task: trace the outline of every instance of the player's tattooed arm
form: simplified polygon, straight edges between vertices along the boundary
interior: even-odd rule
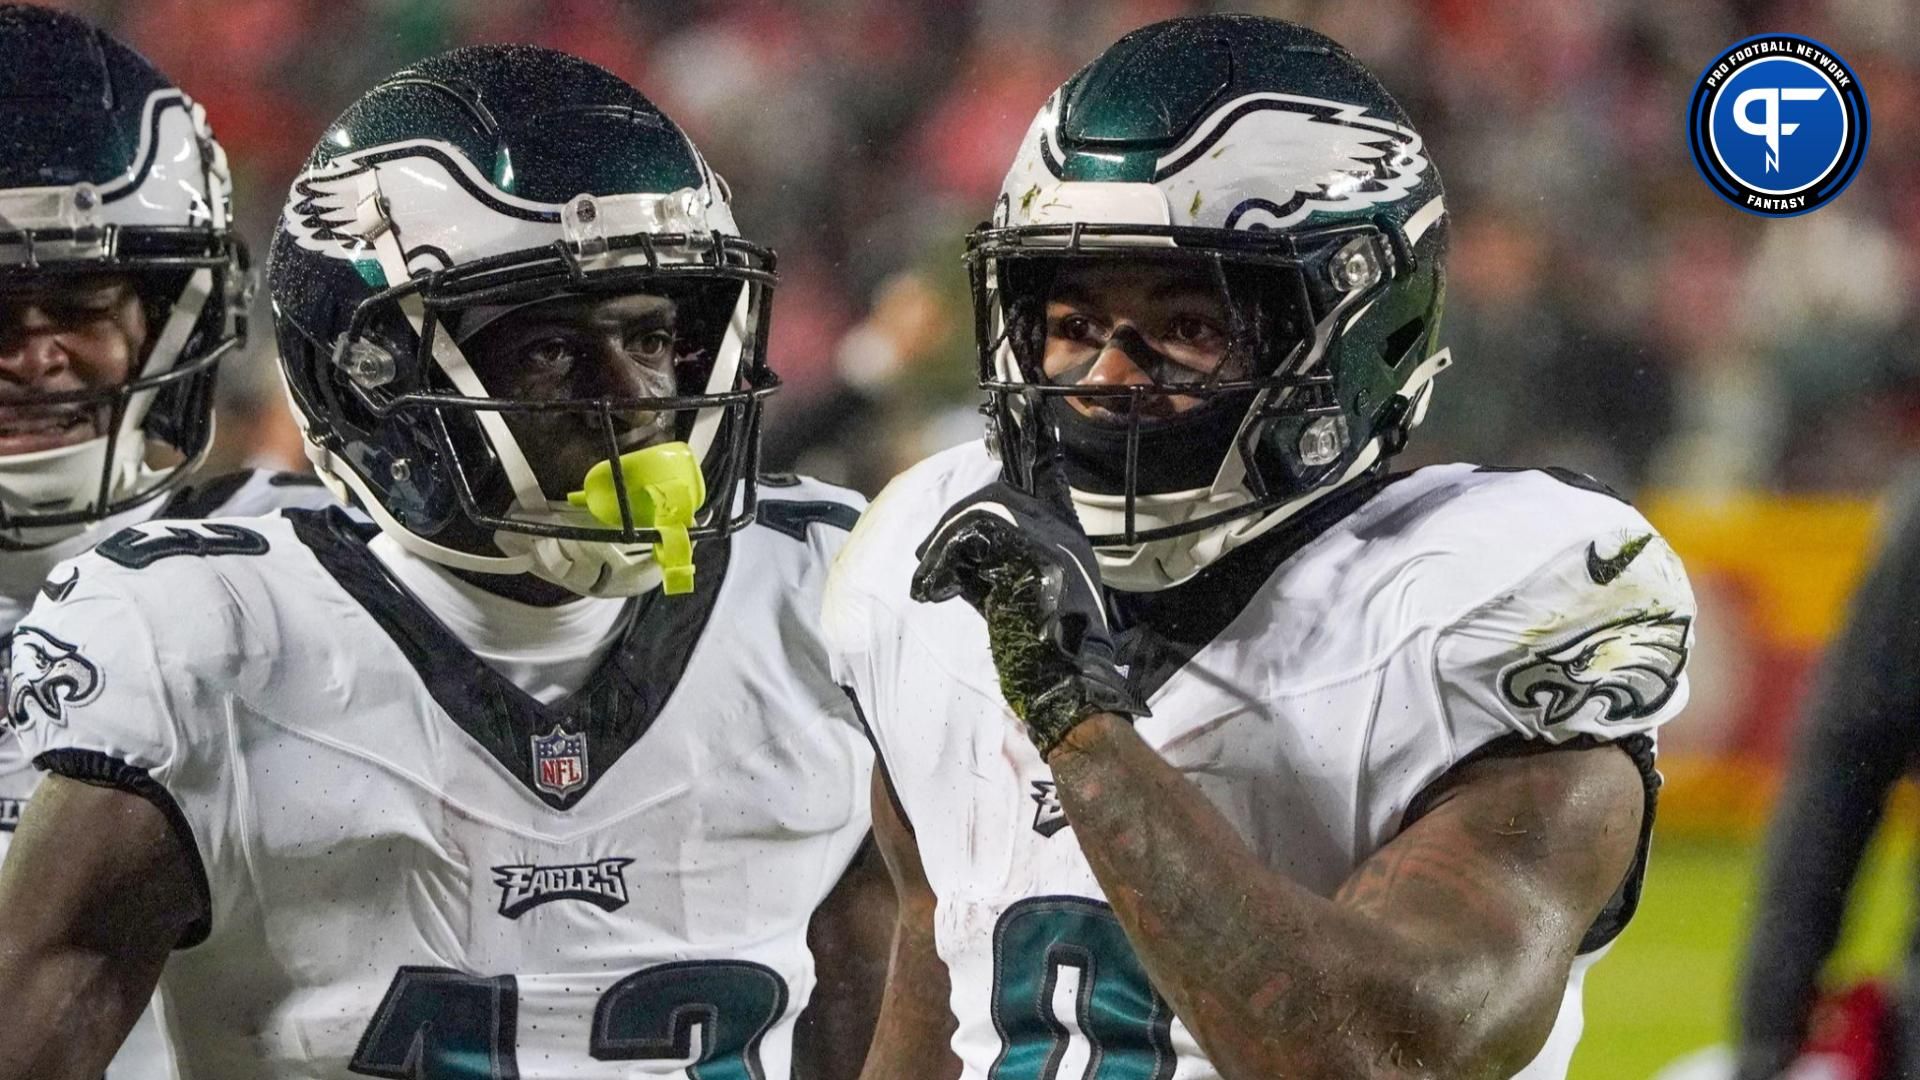
[[[836,886],[814,915],[809,928],[809,946],[815,959],[817,977],[812,999],[800,1018],[795,1032],[794,1073],[796,1080],[854,1080],[859,1076],[874,1030],[886,978],[891,928],[896,918],[893,891],[885,861],[871,841],[861,849]]]
[[[97,1080],[149,999],[170,950],[203,911],[192,869],[178,838],[159,809],[136,794],[58,776],[48,776],[27,805],[0,877],[0,986],[7,987],[7,1034],[0,1042],[0,1080]]]
[[[1427,813],[1365,861],[1330,901],[1265,866],[1210,801],[1117,717],[1097,717],[1075,728],[1050,758],[1060,799],[1077,838],[1151,978],[1227,1080],[1275,1077],[1507,1077],[1533,1059],[1553,1026],[1579,942],[1632,865],[1644,802],[1642,780],[1627,754],[1606,746],[1475,761],[1452,772]]]
[[[960,1076],[961,1064],[950,1048],[956,1024],[949,1003],[950,975],[935,946],[935,896],[927,880],[912,833],[895,810],[879,768],[875,769],[872,792],[874,837],[893,880],[898,912],[892,931],[892,946],[884,999],[863,1073],[862,1080],[897,1080],[903,1076],[923,1080],[953,1080]]]

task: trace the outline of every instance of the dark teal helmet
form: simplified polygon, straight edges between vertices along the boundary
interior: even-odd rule
[[[1430,378],[1449,361],[1435,346],[1443,299],[1446,220],[1440,178],[1409,118],[1374,76],[1335,41],[1291,22],[1253,16],[1212,15],[1166,21],[1129,33],[1051,96],[1025,136],[990,221],[968,243],[983,387],[989,396],[990,442],[1018,475],[1031,465],[1034,423],[1056,425],[1079,515],[1098,549],[1107,583],[1134,591],[1173,585],[1320,496],[1367,473],[1400,449],[1427,406]],[[1075,260],[1168,261],[1200,268],[1227,302],[1229,362],[1205,380],[1153,381],[1101,389],[1049,383],[1041,367],[1047,298],[1057,274]],[[1146,407],[1157,394],[1200,399],[1200,406],[1175,413]],[[1068,399],[1107,399],[1098,419],[1070,406]]]
[[[322,477],[357,496],[383,530],[421,557],[482,573],[532,573],[586,595],[633,595],[661,580],[651,553],[665,538],[639,510],[644,492],[630,489],[615,419],[642,406],[650,416],[669,417],[673,439],[689,448],[710,494],[690,525],[692,540],[719,538],[752,520],[761,403],[779,384],[764,358],[775,257],[738,236],[724,185],[682,130],[632,86],[585,60],[538,46],[466,47],[424,60],[373,87],[331,124],[296,180],[272,242],[268,277],[282,362],[309,453]],[[677,304],[672,386],[656,397],[518,400],[490,394],[467,362],[460,344],[492,319],[523,306],[561,298],[634,293],[666,296]],[[528,462],[544,448],[519,445],[503,417],[509,412],[575,418],[602,432],[619,514],[612,522],[541,486]]]

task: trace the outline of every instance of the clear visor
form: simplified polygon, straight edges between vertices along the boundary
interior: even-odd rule
[[[1043,386],[1085,391],[1064,399],[1079,417],[1097,423],[1125,423],[1134,417],[1147,422],[1166,421],[1204,407],[1212,395],[1203,392],[1228,384],[1244,383],[1275,349],[1273,317],[1235,294],[1225,274],[1214,274],[1215,267],[1195,260],[1111,257],[1062,262],[1045,280],[1029,283],[1034,293],[1021,300],[1041,322],[1038,335],[1028,335],[1026,366]]]
[[[1044,425],[1058,428],[1067,477],[1075,490],[1122,506],[1123,529],[1094,538],[1097,544],[1136,544],[1188,532],[1247,514],[1288,494],[1265,487],[1259,461],[1269,433],[1341,414],[1325,349],[1337,324],[1377,297],[1389,278],[1411,259],[1401,234],[1373,223],[1351,223],[1314,230],[1276,232],[1159,226],[1069,224],[980,229],[968,241],[982,382],[1002,459],[1021,463],[1035,456],[1028,433]],[[1137,528],[1136,510],[1146,498],[1214,499],[1224,508],[1164,527]]]

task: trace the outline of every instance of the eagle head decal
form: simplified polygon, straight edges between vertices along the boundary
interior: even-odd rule
[[[1686,659],[1690,617],[1655,612],[1611,623],[1536,653],[1504,671],[1500,684],[1504,697],[1517,708],[1540,708],[1548,725],[1564,722],[1594,700],[1605,703],[1604,721],[1613,722],[1649,716],[1663,706],[1673,694]]]
[[[7,714],[15,728],[27,729],[37,720],[32,705],[53,724],[65,725],[67,707],[87,704],[99,695],[103,682],[98,667],[80,654],[76,647],[36,628],[21,625],[13,634],[9,647],[10,658],[7,697]]]

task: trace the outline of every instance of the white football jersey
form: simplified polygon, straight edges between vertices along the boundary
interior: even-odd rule
[[[803,481],[763,490],[756,522],[727,540],[697,544],[694,594],[637,598],[603,664],[582,691],[544,706],[463,648],[366,547],[367,531],[337,512],[132,528],[66,566],[77,578],[64,600],[42,600],[16,632],[12,654],[19,735],[44,769],[107,781],[145,795],[169,813],[203,870],[211,915],[168,961],[157,999],[180,1074],[188,1080],[306,1077],[611,1078],[788,1075],[793,1023],[814,985],[807,924],[867,834],[870,749],[829,670],[817,620],[828,565],[858,513],[857,495]]]
[[[1153,713],[1137,722],[1140,734],[1214,802],[1261,860],[1319,895],[1331,897],[1357,866],[1420,812],[1422,792],[1470,754],[1499,740],[1625,740],[1653,788],[1650,733],[1684,706],[1694,601],[1676,556],[1637,512],[1581,476],[1453,465],[1427,468],[1332,496],[1299,527],[1272,534],[1170,593],[1121,595],[1117,648]],[[900,476],[874,503],[836,563],[824,615],[837,678],[856,695],[937,900],[936,945],[951,974],[954,1045],[968,1080],[1033,1080],[1109,1076],[1193,1080],[1219,1075],[1144,975],[1054,796],[1052,777],[1000,696],[982,619],[962,600],[916,605],[907,595],[918,547],[951,505],[996,477],[998,467],[976,443],[939,454]],[[1522,1078],[1563,1078],[1581,1027],[1581,977],[1638,900],[1638,866],[1584,946],[1549,1042]]]
[[[10,633],[45,587],[49,595],[60,592],[63,580],[46,581],[48,573],[56,564],[85,550],[94,541],[140,522],[158,519],[255,516],[283,508],[322,508],[335,504],[331,494],[311,476],[262,470],[244,470],[183,486],[169,497],[144,503],[93,527],[81,536],[46,548],[0,553],[0,642]],[[4,858],[28,798],[40,778],[17,742],[0,729],[0,861]],[[141,1016],[108,1072],[106,1080],[158,1080],[171,1075],[152,1009]]]

